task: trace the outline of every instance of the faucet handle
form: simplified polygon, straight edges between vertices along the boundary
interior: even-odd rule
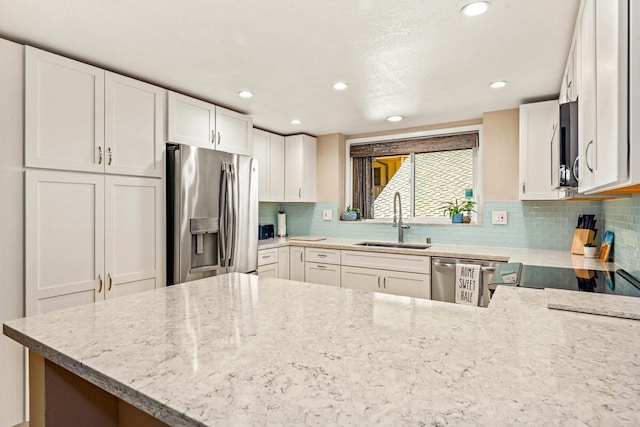
[[[400,226],[402,227],[401,228],[405,229],[409,229],[410,227],[410,225],[404,224]]]

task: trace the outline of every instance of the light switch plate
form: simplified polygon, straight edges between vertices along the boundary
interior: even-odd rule
[[[507,216],[507,212],[505,211],[492,211],[492,224],[501,225],[505,225],[508,223]]]
[[[332,210],[323,210],[323,220],[326,221],[331,221],[332,219]]]

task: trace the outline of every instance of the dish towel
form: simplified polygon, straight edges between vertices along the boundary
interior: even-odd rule
[[[468,264],[456,264],[455,275],[455,303],[476,306],[480,305],[479,304],[482,292],[482,268],[480,265]]]

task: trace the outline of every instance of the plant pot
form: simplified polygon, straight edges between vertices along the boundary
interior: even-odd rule
[[[463,223],[466,223],[467,224],[471,222],[471,216],[464,216],[463,219]]]
[[[452,217],[452,223],[463,223],[463,214],[461,213],[457,213],[459,214],[453,214]]]
[[[584,257],[587,258],[595,258],[596,256],[596,247],[588,247],[586,246],[582,249],[584,249]]]
[[[340,215],[340,219],[343,221],[353,221],[357,220],[357,213],[354,211],[343,211]]]

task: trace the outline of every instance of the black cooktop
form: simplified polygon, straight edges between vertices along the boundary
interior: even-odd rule
[[[497,266],[495,273],[488,286],[491,291],[499,284],[541,289],[548,288],[562,289],[586,292],[602,293],[640,297],[640,282],[623,270],[618,270],[616,275],[611,271],[607,271],[524,265],[517,263],[510,263]]]

